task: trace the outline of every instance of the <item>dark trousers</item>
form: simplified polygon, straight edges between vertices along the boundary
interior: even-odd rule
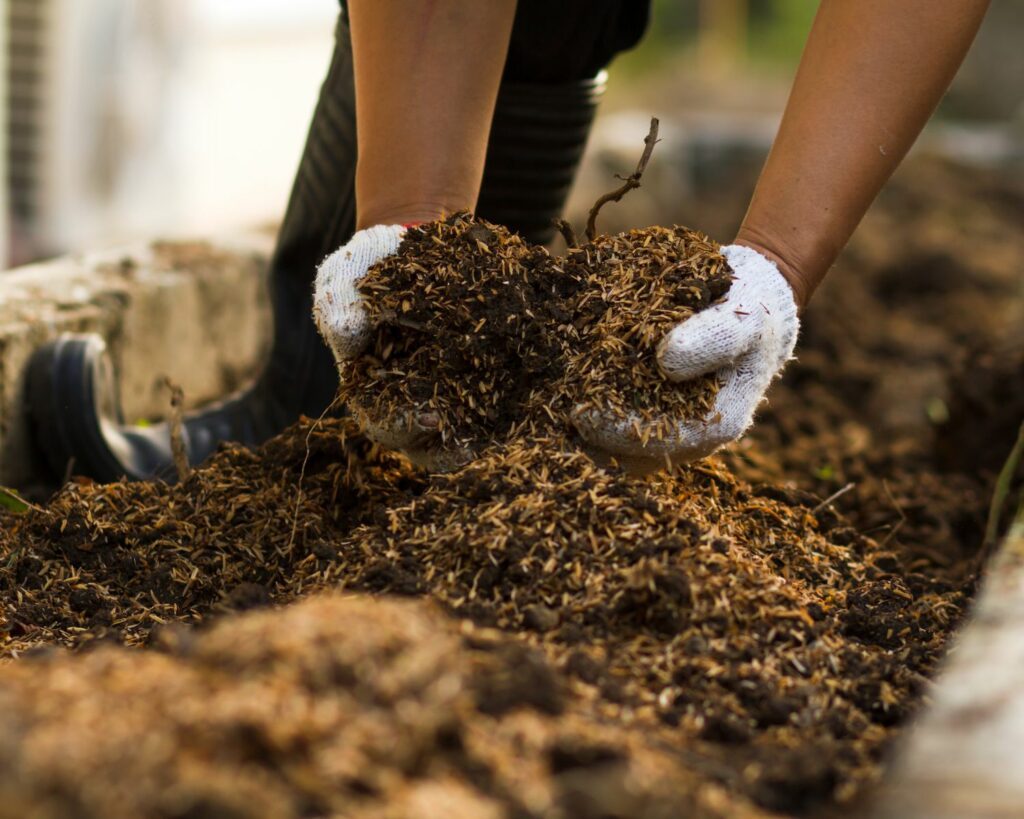
[[[536,0],[520,0],[508,58],[493,118],[477,214],[519,232],[530,241],[544,243],[553,236],[552,220],[561,213],[589,132],[603,85],[599,72],[618,50],[633,44],[644,31],[647,5],[644,0],[615,3],[547,3],[548,9]],[[275,319],[274,350],[269,361],[269,384],[298,384],[300,395],[276,396],[277,401],[295,402],[303,413],[316,414],[334,398],[333,364],[311,321],[311,286],[317,265],[352,236],[355,220],[356,135],[352,54],[347,17],[343,9],[338,25],[333,59],[318,102],[272,260],[270,282]],[[557,26],[548,25],[552,14],[558,16]],[[586,18],[582,28],[574,22]]]

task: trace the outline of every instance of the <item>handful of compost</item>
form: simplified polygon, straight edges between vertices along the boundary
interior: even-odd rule
[[[315,317],[339,364],[342,399],[369,436],[387,448],[403,450],[413,462],[434,470],[456,468],[492,441],[525,432],[564,435],[574,427],[586,443],[631,468],[641,470],[702,457],[745,431],[767,385],[791,354],[796,335],[796,308],[788,285],[770,262],[746,247],[720,248],[701,234],[682,228],[651,228],[597,238],[558,259],[500,227],[461,213],[417,227],[381,226],[361,232],[323,263],[317,279]]]
[[[442,471],[467,462],[481,447],[508,433],[521,421],[538,392],[553,380],[561,361],[559,335],[571,329],[568,307],[579,282],[567,275],[547,272],[551,258],[544,248],[530,245],[504,228],[459,213],[413,228],[385,227],[364,231],[323,263],[317,279],[315,317],[339,364],[340,396],[369,437],[387,447],[404,451],[415,464]]]
[[[720,248],[720,255],[732,276],[726,292],[713,304],[673,324],[656,342],[656,365],[668,384],[649,378],[649,391],[684,397],[698,385],[714,382],[715,389],[696,394],[692,404],[703,412],[665,412],[662,406],[631,409],[608,401],[577,404],[572,418],[581,436],[596,449],[611,454],[635,471],[647,471],[660,465],[690,462],[704,457],[745,434],[768,387],[792,356],[799,328],[796,305],[791,288],[774,263],[749,247],[733,245]],[[694,263],[684,259],[682,265]]]

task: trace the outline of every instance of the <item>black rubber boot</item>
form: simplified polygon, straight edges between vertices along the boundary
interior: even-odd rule
[[[256,446],[304,416],[319,417],[329,406],[337,391],[337,373],[330,353],[321,340],[312,319],[312,285],[318,263],[352,236],[355,216],[354,185],[356,147],[351,53],[347,28],[342,19],[333,61],[322,91],[273,258],[269,277],[274,324],[273,346],[263,373],[249,388],[221,402],[187,413],[182,429],[190,464],[200,464],[223,440]],[[168,425],[164,423],[143,427],[125,426],[115,372],[99,335],[66,335],[35,352],[28,370],[28,400],[32,432],[56,477],[69,470],[102,482],[126,479],[175,478]],[[552,220],[560,214],[585,144],[604,82],[600,79],[556,85],[502,82],[489,144],[478,214],[517,231],[530,240],[542,244],[553,236]]]
[[[319,338],[311,317],[313,278],[319,261],[351,237],[355,219],[354,186],[356,147],[352,64],[347,27],[342,19],[330,68],[321,92],[268,275],[274,325],[272,348],[265,369],[253,385],[225,400],[186,414],[183,432],[190,463],[199,464],[226,439],[253,446],[278,433],[303,414],[319,416],[335,396],[338,380],[331,355]],[[168,425],[125,426],[115,371],[99,335],[66,335],[36,351],[29,365],[27,389],[31,425],[40,448],[57,476],[69,469],[103,482],[121,479],[175,478]]]

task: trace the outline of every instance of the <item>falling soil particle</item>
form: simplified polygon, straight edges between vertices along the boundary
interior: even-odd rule
[[[970,377],[972,407],[993,411],[982,395],[986,377],[956,363],[1024,326],[1012,314],[1024,243],[1007,225],[1024,210],[1024,198],[971,170],[942,177],[957,203],[974,202],[973,229],[1007,238],[961,292],[891,297],[892,272],[926,254],[973,260],[931,172],[895,184],[850,250],[857,275],[836,276],[829,297],[808,311],[802,356],[773,394],[768,414],[753,436],[723,456],[643,480],[594,465],[558,428],[480,446],[479,458],[450,474],[425,475],[370,445],[351,421],[305,421],[255,452],[228,446],[180,485],[70,483],[44,509],[0,517],[0,595],[5,663],[0,669],[0,817],[269,816],[748,817],[820,815],[864,795],[880,775],[883,754],[916,707],[972,592],[991,472],[943,457],[934,440],[965,421],[949,393],[893,393],[880,388],[886,371],[935,366],[938,385],[955,392]],[[943,423],[908,424],[887,402],[938,398],[952,409]],[[964,298],[978,309],[972,322],[957,308]],[[921,248],[893,238],[920,235]]]

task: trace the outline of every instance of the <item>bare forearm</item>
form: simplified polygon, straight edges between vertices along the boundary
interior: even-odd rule
[[[988,5],[988,0],[822,0],[779,131],[737,240],[776,260],[793,287],[799,304],[804,304],[829,269],[874,198],[909,149],[945,92],[975,35]]]
[[[381,223],[399,223],[433,219],[445,211],[474,208],[479,191],[489,129],[514,17],[516,0],[473,2],[462,0],[350,0],[350,10],[355,78],[359,157],[356,177],[357,219],[359,228]]]

